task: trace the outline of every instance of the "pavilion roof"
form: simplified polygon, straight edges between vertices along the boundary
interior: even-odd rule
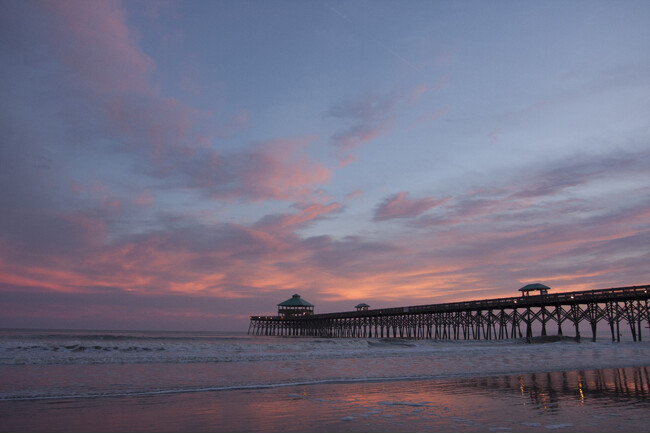
[[[547,286],[540,283],[534,283],[532,284],[528,284],[518,290],[520,291],[524,291],[543,290],[547,290],[551,288]]]
[[[296,294],[294,294],[291,298],[283,302],[278,304],[278,306],[300,306],[313,307],[313,305],[305,300],[301,299],[300,295]]]

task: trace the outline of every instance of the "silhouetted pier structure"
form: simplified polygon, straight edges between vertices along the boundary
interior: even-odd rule
[[[274,316],[251,316],[248,334],[271,336],[301,336],[347,338],[388,338],[468,340],[473,339],[499,340],[525,337],[530,341],[534,340],[533,328],[541,331],[541,337],[547,337],[551,326],[556,328],[556,336],[563,336],[566,328],[571,328],[576,340],[580,339],[580,324],[585,323],[591,328],[592,340],[596,341],[597,327],[600,322],[606,322],[609,327],[613,341],[620,341],[622,324],[628,326],[634,341],[641,340],[643,323],[650,327],[649,305],[650,285],[646,285],[561,293],[548,293],[540,283],[521,288],[522,296],[516,297],[379,309],[369,309],[332,313],[316,314],[301,310],[299,315],[285,314]],[[539,295],[529,295],[538,284]],[[296,294],[292,300],[298,305],[300,297]]]

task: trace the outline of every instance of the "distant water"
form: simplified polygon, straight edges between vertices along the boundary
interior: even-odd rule
[[[646,342],[560,342],[541,344],[527,344],[521,340],[491,341],[452,341],[384,339],[341,339],[262,337],[235,333],[137,332],[18,330],[0,330],[0,420],[4,410],[15,418],[19,403],[43,403],[63,400],[114,399],[212,393],[231,393],[233,397],[239,391],[295,394],[296,388],[333,387],[338,391],[376,387],[372,384],[422,384],[433,381],[452,381],[474,390],[481,385],[515,391],[535,374],[552,391],[556,380],[538,374],[589,371],[607,374],[581,374],[584,378],[571,374],[568,388],[592,378],[594,384],[602,382],[604,390],[617,390],[616,369],[625,368],[635,369],[626,373],[640,381],[638,388],[626,380],[621,383],[636,390],[637,400],[647,401],[650,385],[647,372],[650,365],[650,344]],[[350,418],[340,429],[356,430]],[[268,430],[289,430],[285,425],[269,425]],[[618,396],[611,408],[624,405]],[[399,408],[414,410],[407,404]],[[377,397],[377,403],[389,401]],[[458,426],[450,426],[449,430],[459,430]],[[482,383],[486,378],[499,379]]]

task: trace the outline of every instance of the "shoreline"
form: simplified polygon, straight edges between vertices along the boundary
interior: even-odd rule
[[[276,387],[166,393],[133,396],[13,401],[0,401],[0,416],[3,432],[135,432],[156,431],[197,432],[208,431],[231,432],[406,432],[429,431],[456,432],[462,431],[569,432],[625,431],[630,432],[648,431],[645,416],[650,408],[650,365],[580,371],[563,371],[461,378],[325,383]],[[603,408],[615,409],[617,415],[603,412]]]
[[[326,386],[385,383],[433,382],[458,381],[458,382],[471,381],[478,379],[484,379],[508,377],[518,377],[534,375],[545,375],[566,372],[582,372],[637,369],[650,368],[650,363],[646,364],[634,364],[611,367],[605,367],[597,369],[591,368],[559,371],[551,369],[547,370],[526,370],[504,373],[470,374],[447,374],[420,376],[390,377],[356,378],[329,379],[268,384],[256,384],[225,386],[173,389],[117,393],[63,395],[9,398],[0,398],[0,403],[11,402],[36,401],[101,399],[108,398],[122,398],[156,396],[235,391],[249,391],[283,389],[299,387]]]

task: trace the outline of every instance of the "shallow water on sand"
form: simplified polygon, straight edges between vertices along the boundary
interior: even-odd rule
[[[499,432],[647,432],[650,428],[647,417],[650,406],[650,383],[649,368],[633,368],[436,380],[393,381],[295,386],[135,396],[0,402],[0,416],[2,431],[139,432],[145,431],[168,432]]]

